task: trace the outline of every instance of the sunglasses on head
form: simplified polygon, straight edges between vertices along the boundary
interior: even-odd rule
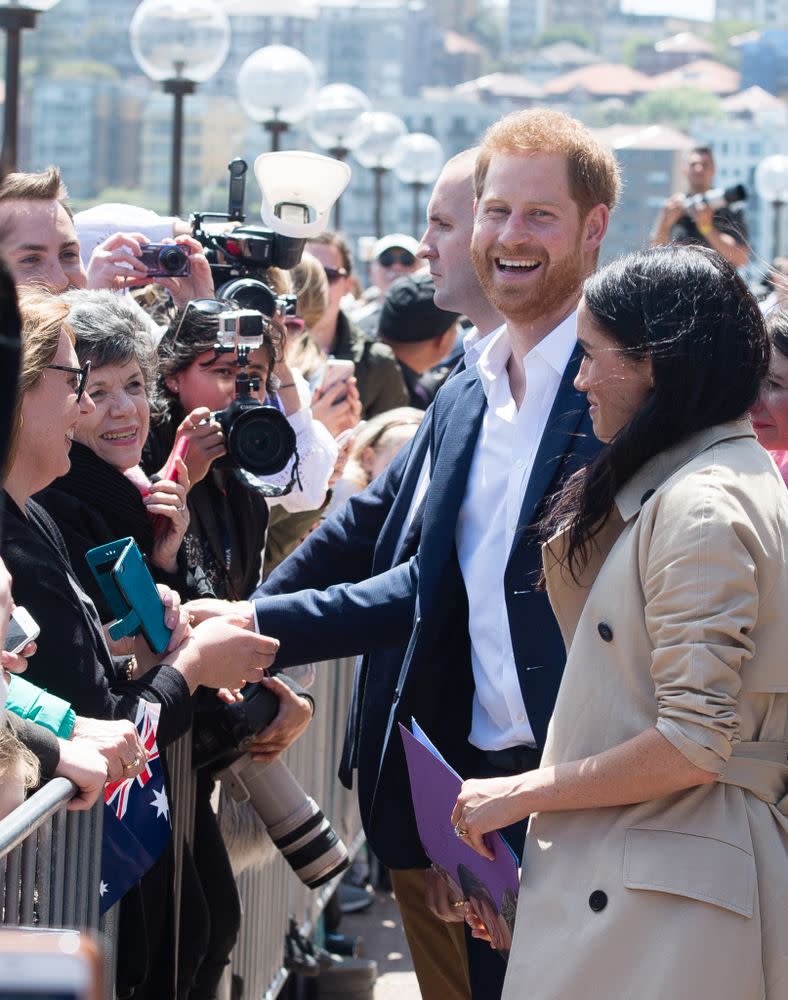
[[[409,251],[404,248],[389,248],[381,252],[378,257],[378,262],[385,268],[397,263],[407,267],[412,266],[416,261],[415,256]]]
[[[332,285],[342,278],[347,277],[348,273],[345,268],[335,268],[324,266],[324,271],[329,284]]]
[[[45,368],[66,372],[76,376],[76,383],[74,388],[76,393],[76,402],[80,401],[85,390],[91,369],[91,362],[87,361],[83,367],[76,367],[53,364],[47,365]]]
[[[182,313],[177,327],[172,339],[173,343],[177,342],[187,317],[190,312],[198,312],[207,316],[218,316],[224,312],[236,310],[240,307],[235,303],[228,300],[224,300],[204,298],[189,300]]]

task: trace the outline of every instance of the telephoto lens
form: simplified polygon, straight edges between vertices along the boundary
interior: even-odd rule
[[[228,792],[239,802],[249,801],[264,823],[272,840],[301,881],[311,889],[317,888],[348,868],[350,861],[347,849],[315,801],[305,793],[287,767],[279,759],[267,764],[252,761],[250,754],[245,754],[217,774]]]

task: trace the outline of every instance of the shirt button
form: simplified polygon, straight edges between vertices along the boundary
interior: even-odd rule
[[[590,894],[588,902],[593,912],[601,912],[607,906],[608,900],[607,894],[601,890],[595,890]]]
[[[518,722],[522,722],[525,720],[525,716],[521,713],[520,712],[517,716],[517,720]]]
[[[516,466],[517,468],[521,468],[524,466],[524,462],[521,458],[516,461]]]
[[[597,626],[598,633],[604,642],[611,642],[613,638],[613,629],[605,622],[600,622]]]

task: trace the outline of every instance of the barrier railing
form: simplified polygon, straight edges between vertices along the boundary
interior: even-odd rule
[[[66,812],[66,806],[74,787],[63,777],[50,781],[0,823],[0,913],[3,924],[14,926],[89,928],[103,936],[107,984],[114,982],[114,909],[99,922],[99,881],[103,803],[88,812]],[[243,909],[241,931],[232,959],[232,971],[244,978],[244,997],[273,1000],[288,977],[283,965],[284,937],[291,915],[309,932],[333,889],[331,884],[315,892],[304,887],[278,853],[271,862],[243,873],[238,880]],[[361,843],[361,826],[354,794],[341,787],[336,776],[344,735],[344,721],[352,687],[353,660],[318,663],[312,693],[317,704],[314,722],[300,739],[283,757],[307,793],[317,801],[353,854]],[[195,781],[190,767],[191,739],[189,734],[167,750],[172,783],[175,848],[182,839],[191,840]],[[176,862],[176,891],[180,883],[179,866]]]

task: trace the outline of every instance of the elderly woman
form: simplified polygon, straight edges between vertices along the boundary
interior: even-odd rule
[[[134,656],[113,657],[94,606],[77,579],[56,525],[32,496],[69,471],[72,442],[80,420],[95,413],[95,404],[85,392],[90,366],[78,364],[66,304],[39,292],[22,298],[22,355],[19,398],[3,494],[6,514],[0,552],[12,575],[15,601],[25,606],[41,627],[37,651],[29,666],[30,679],[68,700],[79,714],[104,719],[135,719],[139,698],[158,702],[161,707],[158,734],[159,747],[165,747],[192,723],[192,695],[200,686],[238,688],[247,680],[261,680],[264,668],[271,664],[277,643],[262,636],[254,636],[227,619],[215,618],[190,631],[176,594],[166,593],[166,623],[176,631],[164,656],[155,655],[140,636],[134,643]],[[173,906],[167,874],[158,864],[143,881],[152,892],[137,914],[134,938],[138,951],[119,967],[123,988],[140,987],[136,995],[145,996],[141,983],[147,973],[146,960],[156,969],[157,996],[166,996],[168,952],[165,919]],[[144,765],[144,759],[125,764],[123,774],[133,777]],[[164,960],[164,973],[156,964]]]
[[[587,394],[595,434],[609,445],[588,467],[569,480],[547,520],[554,533],[544,547],[546,586],[569,653],[540,769],[512,778],[465,782],[452,816],[458,834],[484,855],[483,834],[531,814],[514,937],[504,991],[509,1000],[526,994],[533,1000],[568,1000],[580,996],[661,1000],[667,997],[721,1000],[781,1000],[787,995],[788,803],[788,496],[772,462],[758,445],[747,416],[766,370],[770,348],[758,306],[732,267],[707,248],[667,246],[624,257],[587,280],[578,313],[578,338],[585,354],[575,385]]]

